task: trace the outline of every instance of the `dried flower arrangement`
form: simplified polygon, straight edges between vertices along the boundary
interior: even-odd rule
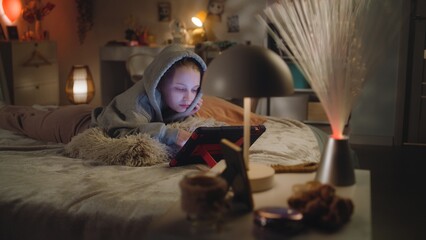
[[[42,0],[26,0],[25,5],[22,11],[22,15],[24,20],[30,24],[34,24],[34,31],[28,30],[24,35],[23,40],[41,40],[45,39],[46,32],[43,32],[41,24],[41,21],[55,8],[55,4],[48,2],[43,5]]]
[[[29,23],[33,23],[37,21],[41,21],[46,16],[54,9],[55,5],[54,3],[48,2],[44,5],[41,0],[28,0],[25,2],[25,6],[22,13],[23,19]]]
[[[134,15],[129,15],[124,21],[124,23],[126,27],[125,34],[124,38],[128,41],[130,45],[134,46],[135,45],[149,45],[149,33],[148,28],[140,24],[137,19]]]

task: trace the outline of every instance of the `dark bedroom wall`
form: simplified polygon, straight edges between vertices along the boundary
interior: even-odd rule
[[[65,82],[72,65],[77,64],[87,64],[91,69],[95,82],[96,93],[91,105],[101,105],[100,87],[102,83],[100,77],[99,50],[109,41],[114,40],[120,41],[124,40],[124,32],[127,26],[124,21],[132,15],[137,22],[146,27],[155,37],[157,44],[161,44],[171,37],[169,22],[158,22],[157,2],[170,2],[172,9],[172,19],[181,19],[187,26],[191,27],[190,17],[194,15],[201,10],[206,10],[208,0],[167,0],[163,1],[157,0],[124,0],[120,1],[112,0],[92,0],[94,8],[94,27],[87,35],[83,44],[79,44],[77,33],[77,12],[75,0],[42,0],[44,4],[49,1],[56,5],[53,11],[42,21],[43,29],[49,31],[50,39],[57,42],[57,51],[59,67],[60,91],[61,104],[68,104],[64,91]],[[264,31],[259,30],[260,25],[253,16],[265,7],[265,1],[254,1],[248,5],[246,0],[227,0],[223,20],[229,15],[239,15],[241,32],[237,33],[228,33],[223,29],[226,24],[226,19],[217,30],[221,40],[230,40],[240,42],[250,41],[254,44],[262,44],[266,36]],[[18,26],[19,31],[23,32],[27,29],[32,27],[21,18],[13,24]]]
[[[350,121],[350,142],[357,144],[388,145],[395,145],[395,138],[396,130],[399,126],[397,113],[399,113],[398,105],[398,91],[402,91],[397,87],[400,81],[406,80],[399,78],[401,69],[399,64],[404,64],[400,55],[401,43],[401,39],[405,37],[403,32],[401,32],[401,28],[404,24],[404,18],[406,9],[403,6],[403,0],[386,1],[398,21],[396,22],[391,19],[378,19],[378,21],[384,20],[396,24],[389,29],[396,35],[385,44],[385,49],[380,55],[380,59],[374,67],[372,76],[366,82],[363,90],[353,109]]]

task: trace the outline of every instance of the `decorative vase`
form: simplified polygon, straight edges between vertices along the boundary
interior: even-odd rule
[[[42,27],[41,20],[36,20],[34,24],[34,36],[35,40],[43,40],[43,32]]]
[[[347,136],[345,136],[341,139],[337,139],[329,137],[326,147],[323,153],[321,158],[319,167],[316,174],[315,179],[316,180],[323,183],[331,184],[335,186],[350,186],[355,184],[355,175],[354,168],[349,146],[349,141]]]

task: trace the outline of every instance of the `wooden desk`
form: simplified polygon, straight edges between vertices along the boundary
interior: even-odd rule
[[[253,217],[252,213],[243,214],[231,220],[227,218],[220,232],[213,231],[205,233],[200,233],[191,231],[191,227],[180,207],[180,202],[176,202],[178,203],[162,217],[153,221],[148,230],[146,237],[149,239],[230,239],[240,240],[261,239],[283,239],[284,236],[274,232],[262,230],[253,223]],[[337,232],[331,234],[310,230],[308,232],[293,236],[291,239],[325,239],[329,240],[336,239],[361,239],[366,240],[372,238],[371,229],[371,203],[370,180],[370,172],[366,170],[356,170],[356,185],[349,187],[337,187],[337,194],[343,197],[347,197],[351,198],[355,206],[355,210],[350,222]],[[253,194],[255,209],[266,206],[287,206],[287,200],[291,193],[291,189],[293,185],[307,182],[314,179],[314,173],[304,173],[300,174],[275,174],[275,185],[273,189],[263,192]]]

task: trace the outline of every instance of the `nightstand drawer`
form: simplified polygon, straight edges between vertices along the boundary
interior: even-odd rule
[[[35,42],[29,41],[4,41],[0,43],[0,52],[3,59],[7,83],[9,87],[12,104],[19,105],[48,104],[55,105],[59,105],[59,71],[56,53],[56,43],[52,41],[39,41]]]
[[[58,82],[44,82],[40,84],[35,83],[14,88],[14,93],[15,105],[31,105],[35,104],[46,105],[58,105],[59,101],[59,86]]]
[[[58,68],[57,63],[53,63],[50,65],[45,65],[37,67],[29,67],[17,66],[14,70],[14,76],[15,76],[13,84],[15,88],[16,87],[32,84],[41,84],[44,82],[48,82],[57,81],[58,77]]]
[[[56,50],[56,43],[49,41],[31,42],[27,42],[21,41],[23,42],[13,42],[11,46],[13,54],[12,61],[13,65],[18,66],[26,64],[30,66],[36,66],[37,64],[42,65],[49,62],[52,63],[57,63]]]

